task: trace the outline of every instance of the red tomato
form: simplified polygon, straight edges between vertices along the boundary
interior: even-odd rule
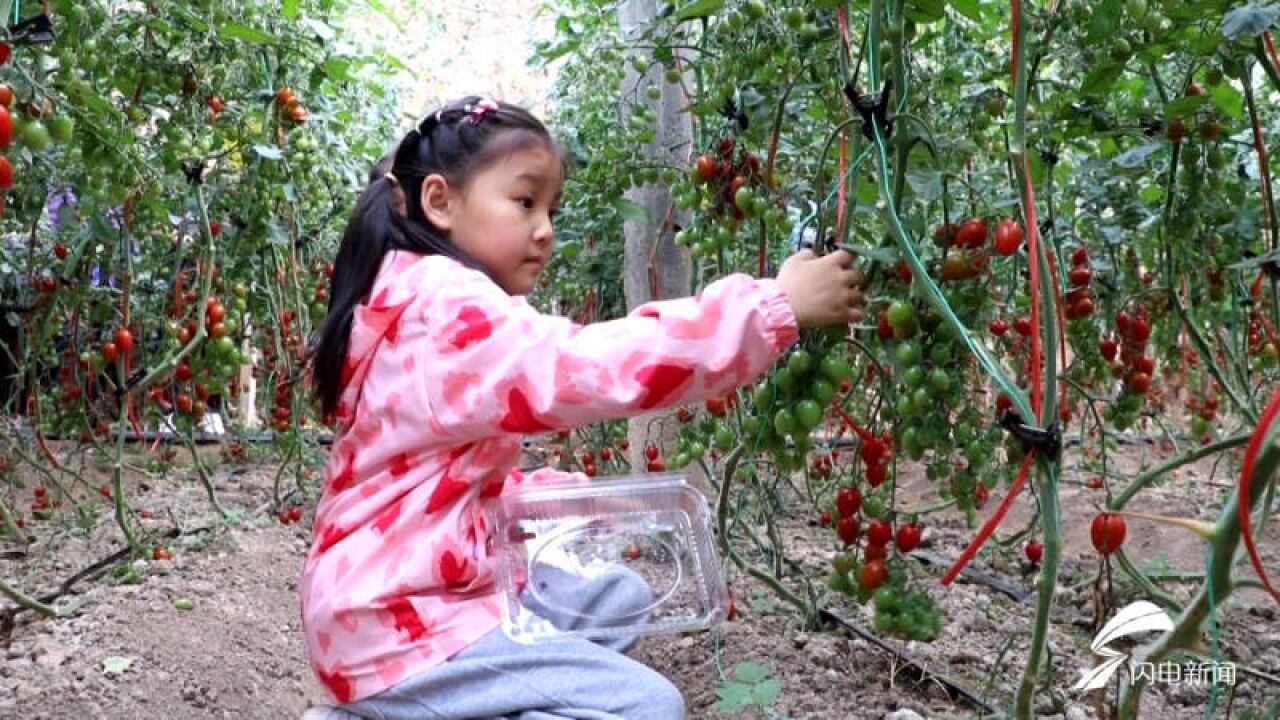
[[[1000,319],[992,321],[989,325],[989,330],[993,335],[1000,336],[1004,336],[1009,330],[1009,324],[1006,320]]]
[[[13,127],[12,118],[7,108],[0,104],[0,149],[5,149],[11,144],[13,137]]]
[[[873,488],[878,487],[887,480],[888,466],[882,462],[866,466],[866,478],[869,485]]]
[[[1020,224],[1013,220],[1007,219],[1000,223],[997,229],[995,239],[995,251],[1002,256],[1010,256],[1016,253],[1023,243],[1023,232]]]
[[[1135,371],[1149,375],[1151,375],[1154,371],[1154,362],[1152,358],[1144,355],[1134,358],[1132,365]]]
[[[1030,563],[1038,565],[1043,557],[1043,543],[1034,540],[1027,543],[1024,550],[1027,558]]]
[[[1126,379],[1126,387],[1135,394],[1140,395],[1144,395],[1149,391],[1151,384],[1151,378],[1147,373],[1135,372]]]
[[[647,460],[652,461],[657,460],[659,456],[659,452],[656,446],[650,445],[645,448],[645,453]]]
[[[857,516],[845,516],[839,520],[836,527],[837,533],[841,540],[846,545],[851,545],[856,542],[860,532],[860,524]]]
[[[6,191],[14,187],[15,182],[15,174],[8,157],[0,156],[0,191]]]
[[[886,545],[893,538],[893,529],[891,524],[886,520],[873,520],[868,526],[868,543],[871,545],[882,546]]]
[[[830,511],[826,510],[821,513],[820,518],[820,525],[823,527],[828,527],[831,525],[832,515]]]
[[[1089,284],[1092,276],[1091,270],[1086,267],[1076,267],[1070,272],[1069,279],[1071,286],[1081,286]]]
[[[117,346],[114,342],[106,342],[102,347],[102,353],[104,360],[108,363],[112,363],[116,362],[119,356],[119,350]]]
[[[988,232],[988,227],[985,221],[974,217],[964,222],[955,234],[953,241],[953,246],[965,248],[979,248],[985,245]]]
[[[126,328],[120,328],[115,335],[115,344],[120,351],[127,354],[131,351],[134,345],[134,339],[130,330]]]
[[[862,505],[862,496],[859,490],[855,488],[842,488],[837,495],[836,503],[838,511],[841,517],[852,517],[857,515]]]
[[[888,578],[888,573],[883,560],[876,559],[868,562],[864,565],[860,579],[861,587],[866,590],[872,590],[882,586]]]
[[[697,159],[695,167],[695,175],[697,180],[703,182],[709,182],[715,178],[717,169],[716,159],[711,154],[704,154]]]
[[[1096,516],[1092,522],[1091,529],[1091,540],[1096,550],[1103,555],[1112,554],[1122,546],[1126,535],[1126,523],[1122,516],[1104,512]]]
[[[1109,362],[1114,361],[1118,350],[1118,344],[1113,338],[1105,338],[1100,341],[1100,351],[1105,360]]]
[[[1085,265],[1088,261],[1089,257],[1087,248],[1083,246],[1074,249],[1071,260],[1074,266],[1078,266]]]
[[[6,65],[12,56],[12,48],[8,43],[0,42],[0,65]]]
[[[903,553],[908,553],[920,545],[922,534],[921,528],[916,523],[908,523],[899,528],[896,535],[896,543],[899,551]]]
[[[1031,318],[1023,316],[1016,319],[1013,326],[1016,333],[1024,337],[1029,337],[1032,332]]]

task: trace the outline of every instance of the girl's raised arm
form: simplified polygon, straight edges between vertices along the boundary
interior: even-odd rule
[[[649,302],[621,319],[581,327],[562,317],[541,314],[521,298],[511,297],[478,272],[460,268],[435,290],[423,309],[427,338],[416,366],[423,372],[433,430],[453,440],[468,440],[500,433],[531,434],[626,417],[721,396],[761,376],[798,337],[796,317],[778,282],[737,273],[707,286],[698,297]]]

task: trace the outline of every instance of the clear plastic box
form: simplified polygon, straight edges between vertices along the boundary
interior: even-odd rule
[[[566,637],[580,637],[596,641],[707,629],[726,618],[729,600],[712,531],[711,513],[705,496],[687,483],[684,473],[600,478],[587,482],[545,484],[488,501],[484,508],[491,530],[496,585],[501,599],[503,630],[516,642],[531,643]],[[595,612],[581,612],[571,598],[558,600],[546,582],[528,583],[536,568],[543,579],[549,566],[559,583],[569,574],[570,585],[625,574],[620,567],[637,574],[647,582],[652,598],[647,604],[642,596],[626,607],[597,608]]]

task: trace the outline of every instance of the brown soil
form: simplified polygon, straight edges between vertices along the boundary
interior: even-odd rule
[[[172,561],[135,560],[136,585],[113,581],[111,574],[80,583],[57,604],[76,608],[65,616],[49,620],[24,611],[7,634],[0,623],[0,716],[30,720],[72,718],[295,718],[325,697],[305,662],[296,592],[297,578],[309,541],[309,513],[297,524],[282,525],[270,511],[274,468],[263,460],[240,467],[222,466],[213,473],[220,503],[240,516],[232,523],[218,521],[201,487],[184,466],[150,476],[126,471],[126,492],[132,503],[153,513],[143,526],[154,531],[178,527],[186,534],[168,542],[176,554]],[[759,583],[738,577],[733,586],[740,618],[708,634],[647,637],[632,654],[669,676],[684,691],[692,718],[715,718],[716,689],[740,662],[761,662],[783,683],[771,717],[812,718],[973,717],[978,709],[860,636],[838,628],[804,628],[795,613]],[[916,582],[940,603],[947,625],[934,643],[886,642],[998,707],[1010,700],[1019,680],[1035,609],[981,584],[961,581],[946,589],[937,582],[944,568],[915,563]],[[1098,699],[1070,690],[1082,671],[1097,664],[1090,652],[1099,561],[1089,545],[1088,527],[1102,492],[1084,488],[1080,454],[1068,451],[1063,489],[1065,558],[1051,634],[1052,692],[1039,694],[1040,714],[1077,720],[1095,716]],[[97,488],[108,475],[90,466],[83,492],[84,521],[65,508],[55,519],[27,525],[38,540],[21,556],[15,543],[0,539],[0,577],[37,596],[123,546],[121,536]],[[1275,603],[1262,592],[1236,592],[1223,605],[1222,656],[1274,679],[1239,673],[1234,698],[1219,696],[1217,717],[1262,709],[1280,695],[1280,624]],[[824,580],[836,547],[834,534],[805,515],[779,519],[787,553],[813,580],[828,609],[864,628],[871,628],[871,611],[826,589]],[[1139,497],[1132,510],[1213,518],[1231,480],[1224,465],[1211,481],[1211,464],[1200,464]],[[1131,519],[1126,549],[1137,565],[1188,571],[1203,570],[1203,543],[1188,531]],[[1160,684],[1145,697],[1143,718],[1200,718],[1209,699],[1206,687]],[[974,533],[956,513],[927,518],[923,551],[952,559]],[[1021,563],[1020,553],[987,549],[973,565],[1015,587],[1030,590],[1035,575]],[[898,502],[917,507],[936,501],[936,489],[917,471],[905,472]],[[1132,477],[1140,463],[1155,461],[1150,445],[1125,446],[1120,477]],[[1020,500],[998,536],[1007,537],[1031,518],[1029,503]],[[1280,575],[1280,543],[1268,537],[1264,555]],[[32,499],[30,488],[5,494],[6,502],[26,508]],[[1119,604],[1138,597],[1115,573]],[[1167,582],[1163,587],[1186,599],[1194,586]],[[803,588],[796,572],[783,581],[795,591]],[[191,600],[191,611],[174,607],[178,598]],[[987,514],[1003,495],[995,490]]]

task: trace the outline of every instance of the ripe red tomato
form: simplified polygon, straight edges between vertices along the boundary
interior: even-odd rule
[[[0,42],[0,65],[6,65],[12,56],[12,48],[8,43]]]
[[[192,379],[193,375],[193,372],[189,364],[183,362],[176,367],[175,372],[175,379],[180,382],[186,382]]]
[[[1020,224],[1011,219],[1006,219],[1000,223],[997,229],[995,239],[995,251],[1002,256],[1010,256],[1016,253],[1023,243],[1023,232]]]
[[[1096,550],[1103,555],[1108,555],[1113,553],[1121,547],[1124,541],[1127,529],[1125,521],[1122,516],[1104,512],[1096,516],[1092,522],[1091,529],[1091,540]]]
[[[1004,336],[1009,330],[1009,324],[1006,320],[1000,319],[992,321],[989,325],[989,330],[993,335],[1000,336]]]
[[[1100,351],[1105,360],[1109,362],[1114,361],[1118,351],[1118,344],[1113,338],[1105,338],[1100,341]]]
[[[0,156],[0,191],[6,191],[14,187],[15,181],[15,174],[8,157]]]
[[[922,534],[921,528],[916,523],[908,523],[899,527],[896,536],[896,544],[900,552],[904,553],[908,553],[920,545]]]
[[[658,460],[653,460],[648,463],[647,468],[647,472],[664,472],[666,468],[665,462]]]
[[[724,399],[713,398],[706,401],[705,405],[708,412],[715,417],[724,417],[726,413]]]
[[[0,149],[5,149],[11,144],[13,137],[13,124],[11,115],[6,107],[0,105]]]
[[[1184,120],[1180,118],[1175,118],[1166,126],[1166,135],[1169,141],[1176,143],[1181,141],[1187,135],[1187,126]]]
[[[0,104],[7,108],[12,106],[14,98],[14,94],[11,86],[6,83],[0,83]]]
[[[115,343],[118,349],[123,353],[128,354],[134,346],[134,339],[130,330],[126,328],[120,328],[115,335]]]
[[[606,447],[601,449],[599,454],[601,460],[606,462],[610,461],[612,456],[612,452],[610,448]]]
[[[61,243],[57,243],[54,248],[55,256],[60,260],[65,260],[69,254],[69,250],[65,244]]]
[[[832,515],[829,510],[824,510],[820,515],[819,521],[822,527],[828,527],[831,525]]]
[[[1134,343],[1143,344],[1150,338],[1150,327],[1149,320],[1144,316],[1140,316],[1131,320],[1129,328],[1129,337]]]
[[[1151,382],[1151,378],[1147,373],[1136,372],[1126,378],[1126,387],[1133,393],[1139,395],[1144,395],[1150,390]]]
[[[954,235],[953,246],[964,248],[979,248],[984,246],[986,242],[988,231],[987,223],[983,219],[973,218],[965,221]]]
[[[1028,561],[1033,564],[1038,565],[1043,557],[1043,545],[1040,541],[1033,540],[1026,544],[1024,551]]]
[[[1089,257],[1087,247],[1082,246],[1076,248],[1073,252],[1071,259],[1073,266],[1081,266],[1088,263]]]
[[[1014,325],[1014,329],[1016,333],[1024,337],[1029,337],[1032,332],[1032,327],[1030,318],[1025,316],[1015,319]]]
[[[657,460],[659,456],[659,452],[656,446],[650,445],[645,448],[645,455],[648,461],[653,461]]]
[[[695,166],[695,176],[698,181],[703,182],[710,182],[715,178],[717,169],[716,159],[711,154],[703,154],[697,160]]]
[[[866,478],[869,485],[873,488],[878,487],[887,480],[888,468],[887,463],[878,463],[866,466]]]
[[[883,585],[888,578],[888,573],[883,560],[876,559],[867,562],[863,568],[860,580],[861,586],[864,590],[873,590]]]
[[[177,396],[175,400],[175,405],[179,412],[185,415],[191,413],[193,406],[193,401],[190,395],[183,393]]]
[[[1071,286],[1079,286],[1088,285],[1092,276],[1092,271],[1087,267],[1077,267],[1070,271],[1069,279]]]
[[[119,356],[119,350],[117,346],[114,342],[105,342],[101,351],[104,359],[108,364],[116,362]]]
[[[871,522],[868,526],[868,543],[871,545],[882,546],[886,545],[893,538],[893,529],[891,524],[887,520],[879,519]]]
[[[206,102],[211,111],[215,114],[220,114],[223,110],[223,103],[216,95],[211,95],[206,98]]]
[[[1101,489],[1104,485],[1103,478],[1100,476],[1091,476],[1086,482],[1086,487],[1090,489]]]
[[[837,523],[836,530],[839,537],[845,545],[852,545],[856,542],[860,532],[860,524],[857,516],[843,516]]]
[[[837,493],[836,503],[837,509],[841,517],[851,517],[857,515],[862,505],[862,496],[859,490],[855,488],[843,488]]]
[[[1152,358],[1148,356],[1142,355],[1135,358],[1132,363],[1134,370],[1140,373],[1144,373],[1150,376],[1154,371],[1154,362]]]

